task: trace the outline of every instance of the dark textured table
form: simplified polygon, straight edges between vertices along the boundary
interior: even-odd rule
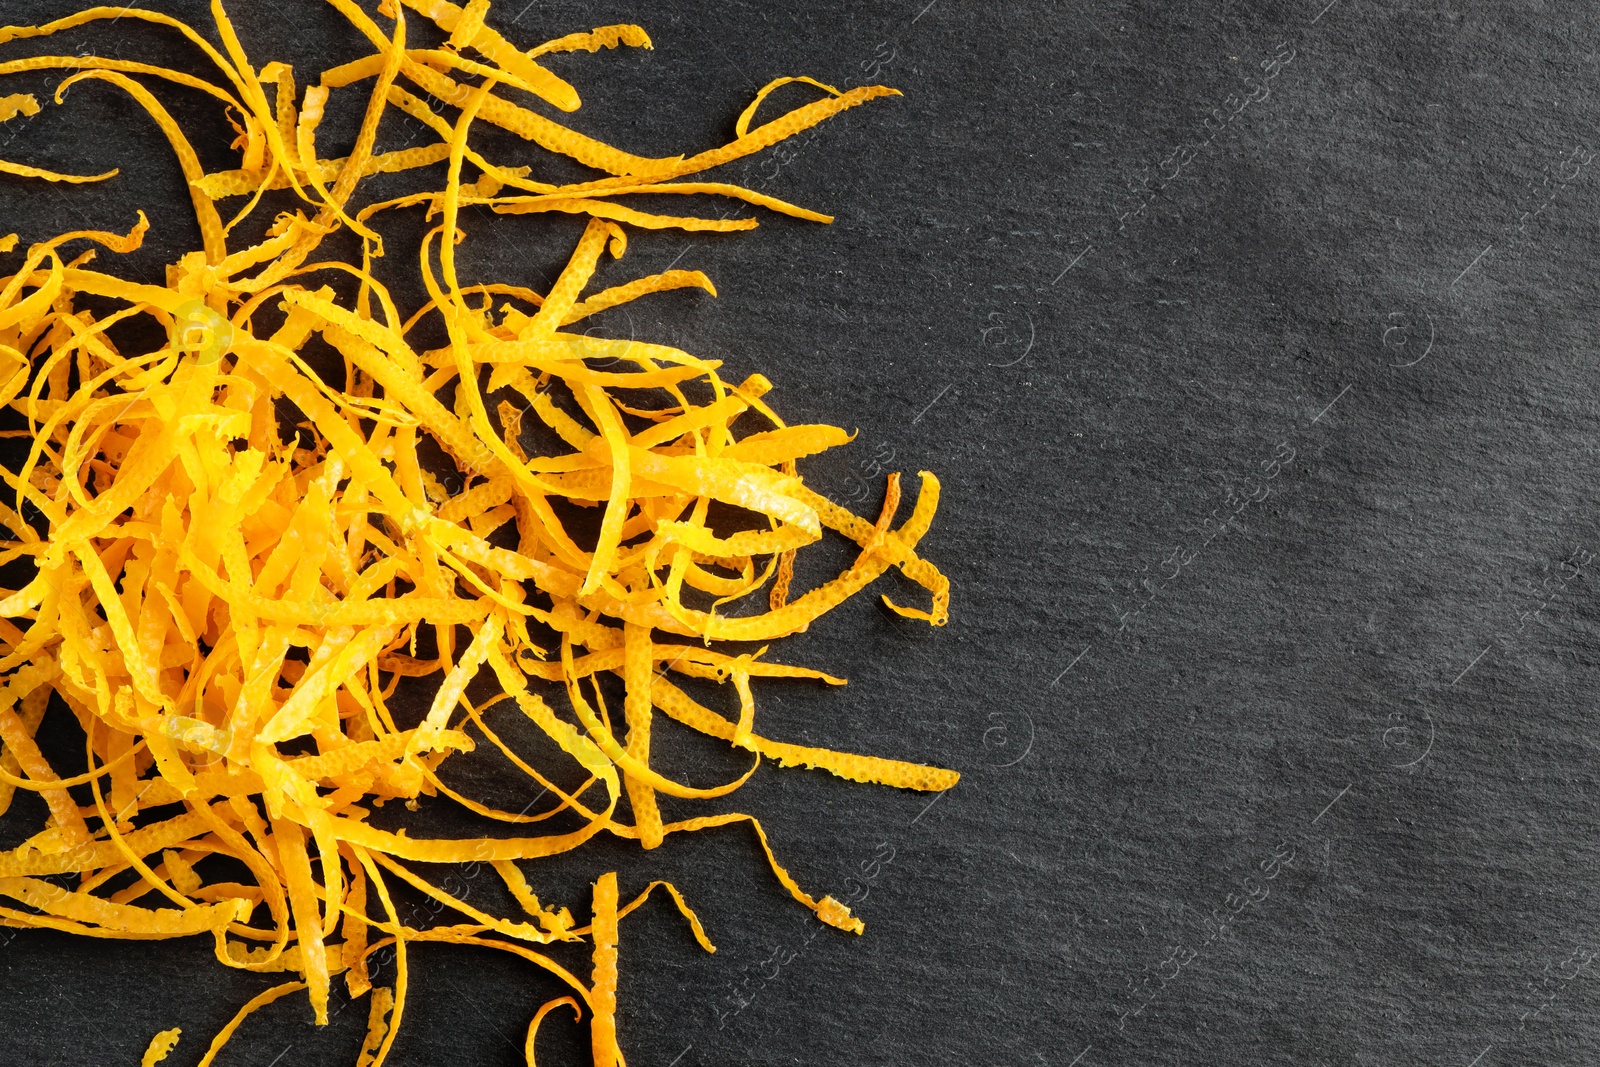
[[[878,80],[902,89],[728,176],[839,217],[830,228],[765,215],[754,234],[639,233],[617,278],[678,266],[708,271],[722,295],[668,294],[614,313],[605,328],[768,373],[786,417],[860,428],[856,443],[808,465],[815,484],[870,511],[882,497],[875,465],[939,473],[945,500],[925,551],[954,581],[952,624],[934,632],[860,598],[782,647],[782,657],[850,677],[846,690],[772,684],[759,692],[771,736],[957,767],[964,780],[938,799],[768,767],[738,795],[804,885],[857,899],[869,931],[859,940],[822,927],[781,892],[743,830],[684,835],[652,854],[611,842],[544,865],[540,893],[582,909],[598,865],[678,882],[721,949],[705,956],[664,901],[626,920],[622,937],[621,1038],[633,1067],[733,1064],[1593,1064],[1600,1055],[1597,883],[1600,638],[1594,588],[1596,427],[1596,21],[1584,2],[1400,5],[1361,0],[1179,4],[743,3],[511,1],[490,19],[525,44],[611,22],[643,23],[656,48],[551,60],[585,95],[578,126],[646,155],[720,144],[759,85],[794,72],[843,86]],[[205,940],[144,944],[0,933],[0,1064],[133,1064],[155,1031],[184,1027],[174,1064],[192,1064],[237,1006],[274,980],[217,966]],[[87,83],[37,117],[0,125],[0,158],[123,174],[93,188],[0,181],[0,229],[35,241],[86,224],[124,231],[144,206],[156,229],[122,268],[150,278],[198,240],[172,157],[125,95]],[[519,1064],[526,1019],[557,988],[515,961],[420,947],[396,1064]],[[364,1003],[318,1031],[301,998],[257,1014],[219,1062],[256,1067],[353,1063],[365,1024]],[[330,8],[305,0],[234,3],[247,49],[308,73],[366,51]],[[482,277],[547,285],[579,223],[519,220],[499,231],[469,213],[463,268]],[[0,59],[63,48],[201,63],[171,32],[122,23],[0,49]],[[582,1032],[558,1013],[540,1039],[550,1063],[579,1061]],[[214,133],[227,129],[203,97],[161,89],[176,115]],[[76,9],[64,0],[3,0],[3,21],[33,21]],[[0,827],[10,848],[43,810],[21,800]],[[0,88],[46,93],[60,76],[28,75]],[[201,2],[162,5],[205,23]]]

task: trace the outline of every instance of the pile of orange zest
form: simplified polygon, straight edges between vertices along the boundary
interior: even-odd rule
[[[218,81],[131,60],[61,54],[0,62],[0,74],[65,68],[57,104],[99,80],[140,105],[186,175],[204,246],[169,266],[166,285],[139,284],[90,267],[96,249],[123,255],[141,247],[145,217],[126,234],[79,230],[31,246],[0,286],[0,403],[26,420],[27,461],[0,474],[0,563],[19,563],[27,580],[0,596],[0,813],[19,789],[38,793],[49,810],[44,828],[0,858],[0,923],[127,939],[210,935],[222,965],[296,977],[259,994],[210,1044],[208,1065],[252,1012],[302,989],[323,1024],[336,975],[352,997],[373,994],[361,1067],[385,1062],[405,1012],[409,944],[436,940],[509,952],[542,967],[572,991],[538,1008],[526,1036],[530,1065],[539,1024],[558,1006],[589,1022],[595,1064],[617,1064],[618,921],[663,885],[707,951],[712,944],[677,889],[657,882],[623,905],[614,872],[598,877],[588,927],[537,897],[520,862],[572,851],[603,832],[655,847],[669,834],[749,822],[781,885],[827,924],[859,933],[863,925],[838,899],[808,895],[778,862],[757,819],[737,812],[668,820],[660,802],[723,798],[767,759],[904,789],[947,790],[956,772],[779,741],[756,732],[754,678],[844,680],[742,648],[796,633],[892,568],[929,593],[927,607],[888,607],[937,626],[948,619],[949,582],[916,551],[934,516],[940,483],[926,471],[905,519],[897,474],[875,519],[858,517],[802,483],[796,462],[851,440],[841,428],[787,425],[766,402],[767,379],[724,380],[718,364],[667,345],[597,338],[567,327],[648,294],[713,284],[699,271],[671,270],[593,293],[600,260],[625,254],[628,228],[738,231],[755,219],[653,213],[618,201],[650,193],[718,195],[809,220],[828,217],[725,182],[679,180],[753,154],[889,90],[783,78],[762,89],[725,146],[674,158],[643,158],[591,139],[525,105],[578,108],[577,91],[538,61],[550,53],[651,46],[643,29],[610,25],[521,51],[489,26],[487,1],[385,0],[386,30],[349,0],[328,0],[374,49],[301,92],[286,64],[254,66],[217,0],[212,3],[217,41],[162,13],[104,6],[41,27],[0,29],[0,42],[42,37],[100,20],[141,19],[182,33],[221,74]],[[569,262],[549,290],[463,281],[455,263],[464,206],[509,213],[559,212],[588,218]],[[411,208],[438,220],[419,250],[429,303],[405,319],[373,269],[384,250],[373,225],[381,212]],[[655,713],[749,753],[750,770],[722,785],[689,785],[651,760]],[[201,89],[223,106],[238,133],[239,168],[206,174],[184,132],[146,84],[160,81]],[[446,784],[441,765],[486,741],[552,798],[540,812],[498,810]],[[435,840],[375,826],[373,806],[440,794],[519,835]],[[481,120],[604,174],[561,186],[484,158],[469,141]],[[487,913],[421,876],[416,864],[487,863],[522,909],[514,917]],[[795,555],[828,529],[858,545],[856,559],[834,579],[791,597]],[[86,772],[60,776],[34,740],[55,696],[84,730]],[[335,91],[358,84],[366,105],[350,154],[323,159],[316,133]],[[443,186],[384,201],[358,202],[362,179],[444,166]],[[229,237],[273,189],[293,189],[293,203],[251,248],[230,249]],[[390,893],[401,882],[462,917],[457,925],[407,926]],[[536,766],[500,735],[519,715],[556,745],[567,765]],[[136,317],[157,322],[169,340],[156,351],[124,355],[111,328]],[[380,152],[380,132],[397,109],[435,133],[432,144]],[[799,80],[823,97],[752,127],[768,93]],[[576,976],[537,946],[591,940],[592,975]],[[425,716],[403,726],[390,707],[402,682],[433,693]],[[360,263],[315,259],[324,238],[343,228],[360,238]],[[342,384],[316,373],[304,353],[317,337],[343,360]],[[725,685],[726,711],[696,701],[681,679]],[[395,983],[373,988],[371,954],[393,946]],[[408,18],[449,36],[435,49],[408,44]],[[0,97],[0,122],[38,113],[36,99]],[[412,339],[435,315],[449,343],[420,350]],[[53,181],[93,180],[3,162],[5,173]],[[175,1029],[154,1038],[144,1062],[160,1062],[180,1039]],[[595,509],[599,532],[569,529],[575,507]],[[247,883],[218,876],[220,858],[250,872]],[[601,681],[610,675],[625,697],[608,709]],[[739,530],[713,521],[713,510],[746,516]],[[359,281],[353,302],[322,282]],[[530,455],[531,430],[557,446]],[[280,410],[301,421],[285,440]]]

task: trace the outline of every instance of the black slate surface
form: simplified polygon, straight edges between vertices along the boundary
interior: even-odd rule
[[[1589,4],[1297,2],[1089,4],[561,2],[512,0],[490,18],[528,44],[596,24],[642,22],[656,49],[553,60],[586,96],[577,124],[643,154],[719,144],[755,88],[781,74],[896,85],[906,96],[857,109],[730,177],[839,215],[831,228],[764,216],[758,232],[728,236],[638,235],[617,279],[678,265],[710,272],[722,295],[668,294],[615,314],[605,327],[768,373],[786,417],[861,428],[853,446],[809,465],[817,484],[876,508],[882,488],[861,489],[876,459],[941,475],[945,501],[925,550],[954,580],[953,622],[939,632],[894,618],[864,597],[782,648],[786,657],[850,677],[845,691],[768,685],[760,711],[772,735],[958,767],[962,784],[938,799],[765,768],[739,796],[806,886],[858,898],[865,938],[826,931],[781,893],[742,831],[705,833],[643,856],[618,844],[546,865],[540,891],[581,906],[599,865],[679,882],[721,950],[704,956],[663,901],[629,919],[623,930],[622,1041],[634,1067],[710,1064],[1592,1064],[1600,1055],[1595,846],[1600,837],[1595,464],[1596,24]],[[132,1064],[158,1029],[184,1027],[174,1064],[195,1064],[212,1032],[272,978],[222,969],[202,942],[105,945],[34,932],[0,936],[0,1064]],[[125,96],[90,83],[36,118],[0,126],[0,157],[66,168],[123,167],[120,180],[78,190],[0,179],[0,229],[34,241],[83,224],[124,230],[143,206],[156,227],[128,268],[151,277],[197,239],[172,159]],[[556,988],[517,962],[423,947],[395,1064],[518,1064],[526,1019]],[[317,1031],[302,1001],[286,1001],[252,1019],[220,1062],[231,1066],[352,1063],[364,1026],[364,1004]],[[247,49],[309,72],[364,51],[329,8],[303,0],[259,0],[235,11]],[[467,271],[546,285],[578,224],[518,224],[461,246]],[[201,64],[171,33],[127,21],[0,49],[0,59],[66,48]],[[558,1013],[540,1038],[549,1063],[579,1062],[581,1032]],[[0,0],[3,21],[33,21],[75,10],[77,3]],[[201,97],[160,90],[183,121],[226,129]],[[9,848],[40,813],[22,802],[0,825]],[[31,74],[0,85],[43,91],[60,78]],[[489,877],[460,883],[469,899],[493,900]],[[203,24],[203,3],[160,3]]]

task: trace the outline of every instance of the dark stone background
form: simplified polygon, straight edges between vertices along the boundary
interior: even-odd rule
[[[536,888],[583,911],[596,872],[676,879],[721,949],[704,956],[663,900],[623,925],[622,1037],[633,1067],[708,1064],[1591,1064],[1597,1059],[1597,686],[1595,435],[1596,28],[1590,4],[1326,1],[1239,3],[731,3],[511,0],[490,18],[525,44],[611,21],[644,23],[656,50],[552,59],[586,97],[575,123],[635,151],[667,153],[719,144],[756,88],[781,73],[896,85],[907,95],[850,111],[798,145],[727,176],[839,216],[831,228],[765,216],[755,234],[640,234],[607,282],[677,265],[710,272],[722,295],[671,293],[611,314],[608,332],[670,342],[771,377],[786,417],[861,428],[857,443],[808,466],[814,482],[845,498],[878,454],[942,476],[945,502],[925,550],[954,580],[953,622],[939,632],[895,618],[864,596],[777,651],[852,679],[847,690],[767,685],[760,710],[770,735],[955,766],[965,777],[939,801],[801,771],[761,770],[736,805],[763,818],[782,859],[807,887],[862,897],[863,939],[824,930],[775,886],[746,831],[704,832],[647,855],[610,843],[538,868]],[[174,1064],[195,1064],[212,1032],[272,978],[222,969],[205,943],[95,943],[30,931],[0,949],[0,1063],[132,1064],[156,1030],[184,1027]],[[88,83],[38,117],[0,127],[0,158],[124,173],[95,188],[0,182],[0,228],[33,241],[88,222],[124,231],[142,206],[157,224],[144,251],[119,268],[149,275],[198,240],[173,162],[148,120],[111,87]],[[526,1020],[555,987],[515,960],[421,947],[395,1064],[518,1064]],[[365,51],[329,8],[307,0],[234,3],[246,48],[309,73]],[[220,1062],[231,1066],[353,1063],[365,1005],[318,1031],[298,998],[256,1015]],[[580,224],[467,217],[466,271],[547,285]],[[122,23],[0,49],[0,58],[80,48],[202,65],[170,32]],[[557,1014],[540,1037],[548,1063],[578,1062],[581,1031]],[[161,89],[177,115],[213,136],[227,129],[203,97]],[[77,2],[0,0],[7,22],[62,15]],[[690,776],[711,781],[728,765],[684,748]],[[538,152],[503,141],[499,158],[548,165]],[[22,802],[4,822],[7,847],[25,835]],[[467,898],[493,903],[492,875],[466,885]],[[203,3],[161,4],[204,24]],[[8,78],[14,92],[60,78]]]

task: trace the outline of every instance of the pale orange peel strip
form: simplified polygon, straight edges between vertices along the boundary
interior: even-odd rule
[[[93,69],[83,71],[66,79],[56,89],[56,99],[59,104],[72,84],[85,80],[100,80],[108,82],[126,91],[150,116],[168,139],[186,178],[191,184],[201,179],[204,173],[192,146],[168,111],[143,85],[116,71]],[[221,220],[212,202],[197,190],[191,190],[191,197],[200,226],[207,259],[214,264],[226,258],[226,244]]]
[[[152,1067],[166,1060],[168,1056],[177,1045],[182,1033],[181,1028],[173,1028],[156,1034],[152,1039],[141,1059],[141,1067]]]
[[[0,173],[26,178],[36,178],[54,182],[61,182],[73,184],[83,184],[104,181],[117,176],[121,170],[115,169],[96,175],[75,175],[56,172],[37,167],[0,160]]]
[[[154,65],[105,57],[84,55],[80,56],[43,56],[0,62],[0,76],[37,70],[54,69],[102,69],[119,71],[126,74],[145,74],[201,91],[242,113],[246,110],[234,96],[213,83],[186,73]],[[16,101],[27,94],[14,94],[3,100]],[[24,104],[20,109],[23,114],[33,114]],[[4,113],[5,105],[0,102],[0,113]]]
[[[582,102],[572,86],[535,61],[538,51],[522,52],[484,23],[489,4],[469,4],[465,10],[446,0],[404,0],[405,4],[431,20],[440,28],[451,35],[449,43],[452,48],[473,48],[500,69],[518,80],[530,92],[565,111],[576,111]]]
[[[617,1064],[617,922],[664,887],[711,951],[703,926],[674,887],[655,881],[624,907],[613,873],[596,883],[593,921],[578,928],[566,908],[542,905],[518,863],[582,849],[598,833],[657,847],[670,835],[750,821],[775,879],[826,924],[859,933],[863,923],[833,896],[813,897],[779,863],[759,822],[745,813],[666,820],[660,794],[676,805],[720,798],[737,789],[766,761],[826,770],[848,780],[928,791],[952,787],[951,770],[776,741],[758,728],[760,678],[844,680],[723,643],[798,633],[892,568],[931,595],[928,610],[888,606],[941,625],[948,616],[949,581],[917,552],[939,502],[937,478],[924,473],[912,514],[899,525],[897,475],[876,522],[835,505],[801,480],[796,462],[851,441],[838,427],[786,425],[765,401],[767,379],[725,382],[716,362],[675,347],[568,331],[591,317],[673,288],[701,288],[715,295],[711,278],[676,269],[590,291],[602,258],[626,253],[628,229],[739,229],[756,223],[658,214],[616,203],[614,197],[717,194],[814,221],[828,217],[725,182],[676,180],[756,152],[892,89],[841,90],[808,79],[769,82],[735,123],[734,140],[707,153],[649,159],[611,147],[514,104],[498,93],[530,90],[558,107],[577,107],[578,95],[534,58],[555,53],[651,45],[637,26],[614,26],[557,38],[528,52],[504,40],[487,1],[403,0],[451,37],[443,49],[407,49],[403,18],[386,34],[352,0],[328,0],[374,46],[369,58],[329,72],[302,95],[282,63],[256,66],[216,0],[211,13],[223,47],[159,13],[102,7],[45,27],[0,30],[0,43],[132,16],[182,33],[223,73],[216,86],[182,72],[129,61],[65,56],[0,63],[0,74],[55,67],[77,68],[61,87],[103,80],[133,98],[157,124],[188,182],[204,246],[170,266],[165,286],[129,282],[59,250],[87,238],[115,254],[137,249],[148,224],[124,234],[78,231],[29,247],[24,263],[0,282],[0,403],[27,421],[33,444],[21,472],[1,471],[15,506],[0,509],[5,558],[31,559],[33,576],[0,596],[0,812],[18,788],[40,793],[46,824],[20,847],[0,853],[0,922],[113,938],[210,936],[220,964],[300,979],[272,988],[246,1007],[211,1043],[208,1065],[252,1011],[305,989],[319,1023],[341,973],[352,996],[373,995],[360,1067],[382,1067],[405,1015],[411,945],[422,940],[487,948],[518,956],[563,980],[573,994],[541,1005],[526,1038],[559,1005],[587,1015],[596,1063]],[[549,292],[462,277],[455,249],[488,215],[462,209],[587,215],[588,226]],[[374,220],[383,208],[417,206],[443,217],[417,250],[430,302],[407,319],[381,280]],[[750,753],[750,769],[732,781],[702,788],[666,774],[651,750],[657,712]],[[240,167],[206,175],[180,126],[142,79],[187,85],[227,104]],[[612,176],[560,187],[530,180],[528,166],[488,160],[472,143],[479,118]],[[547,792],[543,810],[499,811],[451,773],[484,741]],[[386,801],[455,803],[487,821],[518,826],[558,819],[523,837],[414,838]],[[523,914],[509,918],[472,904],[413,870],[415,864],[492,864]],[[349,156],[322,160],[315,141],[331,88],[375,77]],[[833,580],[791,597],[794,555],[833,530],[859,545],[857,559]],[[84,729],[86,772],[63,775],[33,740],[58,696]],[[272,188],[291,188],[317,211],[280,216],[252,246],[229,251],[228,239]],[[385,879],[396,877],[466,920],[422,930],[401,924]],[[365,179],[446,163],[444,184],[377,203],[358,195]],[[484,712],[499,701],[559,750],[534,757],[489,728]],[[381,152],[383,121],[393,106],[423,121],[439,142]],[[756,127],[756,111],[777,87],[807,82],[826,96]],[[554,941],[591,940],[594,972],[587,984],[536,949]],[[167,341],[154,352],[122,353],[112,326],[152,321]],[[727,714],[695,701],[673,676],[727,686]],[[438,312],[450,342],[421,352],[410,331],[429,310]],[[359,262],[313,258],[331,233],[362,237]],[[422,723],[395,714],[402,682],[434,694]],[[560,517],[569,506],[599,507],[599,534],[581,535]],[[397,952],[394,981],[375,982],[367,961],[380,946]],[[360,284],[353,303],[310,279],[333,270]],[[394,82],[401,78],[461,110],[449,121]],[[325,340],[340,365],[327,379],[306,348]],[[0,97],[0,120],[33,113],[32,97]],[[251,202],[225,227],[216,201],[249,194]],[[745,516],[735,529],[711,520],[713,502]],[[249,872],[222,876],[212,857],[229,857]],[[91,312],[78,297],[108,298],[118,310]],[[558,633],[559,647],[536,647],[538,626]],[[68,790],[88,784],[94,804],[80,807]],[[74,893],[46,879],[77,874]]]

